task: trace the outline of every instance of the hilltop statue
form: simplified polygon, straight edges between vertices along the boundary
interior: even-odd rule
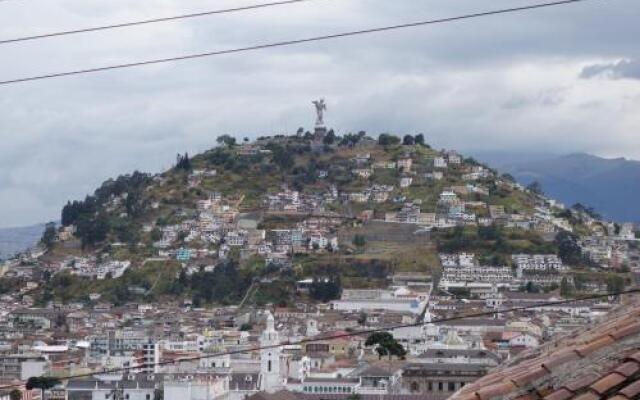
[[[324,126],[324,113],[327,109],[324,99],[320,99],[312,102],[315,106],[317,115],[316,124],[317,128],[318,127]]]

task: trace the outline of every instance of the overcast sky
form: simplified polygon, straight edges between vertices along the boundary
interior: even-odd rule
[[[640,36],[640,3],[636,0],[593,0],[573,5],[303,45],[0,87],[0,227],[24,225],[58,218],[61,206],[69,199],[82,198],[104,180],[136,169],[155,173],[171,165],[178,151],[194,153],[213,146],[218,135],[228,133],[241,137],[294,131],[300,126],[313,127],[313,98],[324,97],[328,102],[327,124],[340,132],[364,130],[374,135],[386,131],[400,134],[423,132],[431,145],[471,152],[485,151],[588,152],[600,155],[640,158],[640,52],[637,41]],[[442,17],[533,3],[537,0],[314,0],[294,5],[29,42],[0,45],[0,80],[234,47]],[[9,0],[0,2],[0,39],[252,4],[260,0]]]

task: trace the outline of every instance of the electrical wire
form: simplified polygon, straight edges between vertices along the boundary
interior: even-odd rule
[[[229,54],[246,52],[264,49],[287,46],[367,34],[396,30],[463,20],[501,14],[511,13],[590,1],[591,0],[563,0],[551,2],[534,4],[523,6],[489,11],[444,18],[394,25],[326,35],[255,45],[244,47],[178,56],[173,57],[141,61],[61,72],[0,81],[0,85],[6,85],[32,81],[78,75],[120,69],[194,59]]]
[[[311,0],[286,0],[275,2],[256,4],[245,6],[187,14],[129,22],[85,28],[64,31],[7,39],[0,40],[0,45],[18,42],[29,41],[62,36],[106,30],[137,26],[141,25],[174,21],[184,19],[201,17],[220,14],[233,13],[271,7],[313,1]]]
[[[62,381],[74,379],[90,377],[101,374],[112,374],[120,372],[126,373],[140,369],[166,365],[170,365],[219,357],[223,356],[241,354],[277,348],[288,346],[292,346],[358,336],[368,335],[376,333],[393,331],[399,329],[423,326],[424,322],[415,322],[417,323],[404,324],[372,329],[360,330],[341,334],[310,338],[294,341],[288,341],[273,345],[252,347],[250,348],[214,353],[198,356],[188,357],[146,364],[140,366],[128,367],[121,367],[86,373],[70,375],[56,378]],[[490,316],[507,313],[561,305],[590,300],[612,297],[618,297],[622,295],[640,293],[640,287],[623,291],[602,293],[575,298],[534,304],[508,308],[437,319],[430,322],[434,324],[440,324],[453,321]],[[16,387],[23,387],[24,383],[20,385],[10,385],[0,387],[4,389]]]

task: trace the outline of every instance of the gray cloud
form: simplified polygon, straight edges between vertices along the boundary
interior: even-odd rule
[[[579,79],[584,65],[616,64],[619,59],[635,59],[640,28],[635,17],[640,11],[640,3],[622,0],[615,2],[592,1],[569,6],[304,45],[16,85],[0,87],[0,226],[22,225],[58,218],[60,208],[68,199],[81,198],[106,179],[135,169],[156,172],[168,167],[178,152],[197,152],[213,146],[217,135],[225,133],[252,137],[277,132],[294,132],[300,126],[310,127],[314,120],[310,99],[323,95],[329,103],[328,123],[340,132],[364,130],[371,132],[423,132],[434,146],[467,150],[574,151],[578,149],[603,154],[640,158],[638,138],[640,83],[617,85],[615,81]],[[0,46],[0,79],[184,54],[455,15],[531,3],[524,0],[498,0],[488,3],[466,0],[452,2],[400,0],[319,0],[294,6],[40,41]],[[32,0],[28,5],[22,2],[4,2],[0,14],[0,39],[31,34],[235,6],[238,0],[146,1],[111,0],[106,2]],[[608,143],[602,143],[602,132],[607,132]]]
[[[587,79],[598,77],[617,80],[618,79],[640,79],[640,62],[636,60],[621,60],[615,63],[597,64],[589,65],[583,68],[579,77]]]

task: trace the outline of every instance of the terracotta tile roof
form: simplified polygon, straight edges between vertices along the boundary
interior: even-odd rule
[[[637,323],[627,326],[617,331],[611,333],[611,336],[617,340],[619,340],[625,337],[630,335],[634,335],[640,333],[640,322],[637,322]]]
[[[570,350],[561,351],[554,355],[550,357],[541,364],[546,370],[551,371],[555,368],[565,364],[565,363],[577,360],[580,358],[580,354],[571,348]]]
[[[505,395],[510,393],[514,391],[516,387],[513,383],[509,382],[500,382],[502,383],[497,383],[483,387],[476,392],[478,396],[481,400],[491,399],[495,397]]]
[[[640,399],[640,297],[634,297],[628,304],[616,308],[603,320],[587,329],[583,328],[545,344],[536,349],[527,350],[504,366],[499,367],[484,377],[462,388],[452,396],[449,400],[472,400],[517,399],[525,397],[529,399],[562,400],[621,400]]]
[[[640,379],[636,378],[636,381],[630,384],[619,391],[620,394],[627,397],[629,399],[635,399],[639,397],[640,397]]]
[[[574,400],[600,400],[600,396],[597,395],[593,393],[589,392],[590,393],[586,393],[574,398]]]
[[[570,391],[575,392],[579,391],[581,388],[590,386],[594,382],[599,379],[599,375],[592,373],[593,374],[588,374],[578,379],[575,379],[564,384],[563,387]]]
[[[562,388],[544,397],[544,400],[565,400],[569,399],[574,396],[574,393],[564,388]]]
[[[541,367],[534,368],[519,374],[513,375],[511,380],[515,385],[519,387],[525,387],[528,383],[533,382],[543,377],[548,374],[547,370],[540,366]]]
[[[590,386],[592,390],[602,395],[608,392],[612,389],[626,381],[626,377],[616,372],[612,372],[599,380],[595,383]]]
[[[537,398],[533,395],[529,394],[525,394],[525,395],[520,396],[513,400],[536,400]]]
[[[610,336],[603,336],[598,339],[583,346],[577,347],[576,351],[581,357],[585,357],[592,353],[601,349],[615,342],[614,338]]]
[[[638,362],[634,361],[629,361],[622,364],[617,368],[614,371],[623,375],[626,377],[629,377],[636,374],[640,369],[640,365]]]
[[[627,360],[632,360],[637,362],[640,363],[640,351],[637,352],[632,354],[628,356],[627,355]]]

